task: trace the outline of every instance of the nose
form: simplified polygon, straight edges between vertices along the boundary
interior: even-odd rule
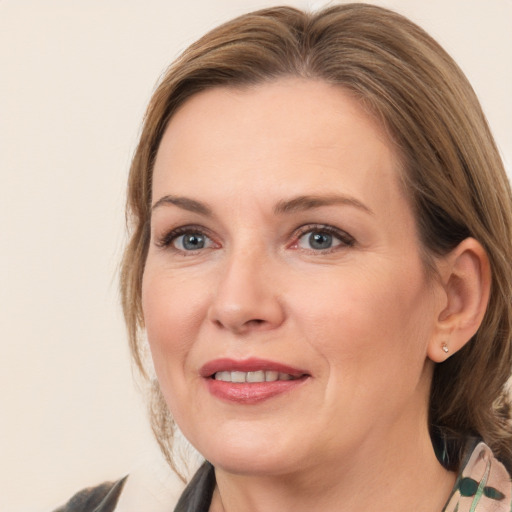
[[[237,334],[245,334],[255,331],[264,331],[279,327],[285,319],[285,311],[281,302],[273,263],[263,255],[253,252],[245,251],[240,254],[233,254],[219,274],[215,293],[208,311],[208,319],[219,327]]]

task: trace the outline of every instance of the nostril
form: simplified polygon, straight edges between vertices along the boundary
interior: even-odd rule
[[[243,322],[239,325],[235,325],[235,323],[223,322],[220,318],[213,321],[217,327],[224,328],[228,328],[228,329],[238,333],[246,333],[252,330],[259,330],[269,323],[262,319],[253,319]]]

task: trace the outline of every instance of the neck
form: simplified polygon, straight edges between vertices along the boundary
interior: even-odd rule
[[[312,510],[322,510],[326,512],[360,512],[378,509],[382,510],[427,512],[442,511],[455,481],[455,474],[447,472],[436,459],[426,426],[419,436],[417,430],[399,430],[384,444],[380,436],[369,439],[352,454],[345,454],[342,460],[325,461],[321,464],[285,474],[268,476],[232,474],[216,468],[217,487],[214,493],[210,512],[234,512],[240,510],[251,512],[304,512]]]

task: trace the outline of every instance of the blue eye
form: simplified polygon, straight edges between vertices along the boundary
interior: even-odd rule
[[[339,232],[333,228],[323,227],[319,227],[314,229],[309,229],[298,237],[297,247],[317,251],[327,251],[335,248],[339,246],[352,246],[354,243],[354,239],[344,232]]]
[[[183,251],[191,251],[203,249],[211,246],[212,242],[207,236],[202,233],[198,232],[189,232],[175,237],[172,242],[172,245],[177,249]]]
[[[205,233],[205,229],[199,226],[195,226],[182,226],[175,228],[159,237],[157,235],[155,242],[157,246],[163,249],[170,249],[182,254],[190,253],[194,254],[195,252],[217,247],[217,244]]]
[[[308,234],[306,238],[310,248],[317,250],[323,250],[331,248],[333,243],[333,236],[327,233],[315,232],[311,232],[313,233]]]

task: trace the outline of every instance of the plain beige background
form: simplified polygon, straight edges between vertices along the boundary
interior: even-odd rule
[[[13,512],[50,510],[81,487],[124,475],[142,459],[158,457],[145,418],[144,406],[132,381],[129,358],[118,301],[117,268],[124,240],[123,211],[125,180],[144,109],[158,76],[178,53],[209,28],[242,12],[277,3],[261,0],[0,0],[0,209],[1,221],[0,286],[0,510]],[[462,66],[478,92],[510,172],[512,160],[512,0],[376,0],[411,17],[439,40]],[[313,9],[327,2],[299,0],[284,3]]]

